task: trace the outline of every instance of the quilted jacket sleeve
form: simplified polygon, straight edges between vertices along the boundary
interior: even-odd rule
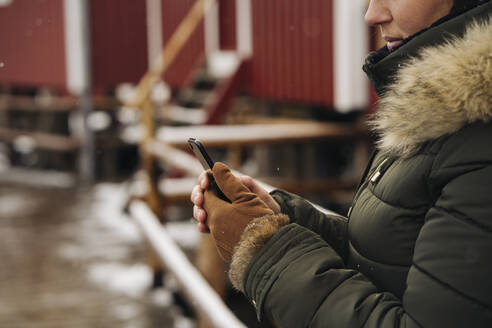
[[[336,215],[329,215],[321,212],[316,209],[306,200],[294,194],[281,190],[274,190],[271,194],[273,198],[277,201],[281,208],[281,212],[289,216],[291,222],[296,223],[314,232],[319,235],[330,245],[345,259],[346,255],[348,242],[347,235],[348,223],[347,218]]]
[[[266,315],[282,327],[491,327],[492,317],[492,163],[479,159],[466,163],[448,158],[438,159],[430,177],[433,186],[441,191],[434,206],[429,210],[415,246],[413,262],[407,278],[407,288],[401,300],[392,294],[381,291],[365,276],[356,270],[346,268],[341,257],[328,243],[311,230],[297,224],[285,224],[269,238],[264,247],[251,254],[246,251],[251,240],[243,239],[234,257],[243,257],[249,264],[243,274],[239,287],[256,306],[258,317]],[[256,235],[261,234],[262,226],[258,224],[252,228]],[[231,270],[235,270],[234,261]]]

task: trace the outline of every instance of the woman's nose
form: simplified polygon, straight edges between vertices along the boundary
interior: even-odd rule
[[[386,5],[384,0],[372,0],[369,2],[369,6],[365,15],[365,22],[370,26],[372,26],[387,23],[391,21],[392,17],[390,9]]]

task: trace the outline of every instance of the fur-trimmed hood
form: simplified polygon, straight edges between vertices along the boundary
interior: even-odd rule
[[[467,124],[478,121],[487,122],[492,119],[492,16],[488,21],[470,24],[462,38],[455,37],[440,45],[423,48],[418,55],[403,63],[395,76],[395,82],[389,86],[380,101],[377,114],[372,122],[373,128],[380,137],[378,145],[380,150],[399,156],[408,156],[414,153],[423,143],[457,131]]]

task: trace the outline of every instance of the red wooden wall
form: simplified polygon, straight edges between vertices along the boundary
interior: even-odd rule
[[[333,77],[332,0],[252,0],[253,55],[248,77],[251,95],[278,102],[290,102],[333,106]],[[63,18],[63,0],[16,0],[9,6],[0,9],[0,84],[46,85],[64,87],[66,81]],[[137,82],[147,69],[147,42],[145,1],[123,0],[90,0],[92,78],[95,90],[101,93],[111,89],[123,82]],[[204,53],[204,30],[202,22],[164,77],[172,87],[179,87],[183,85]],[[164,45],[196,0],[162,0],[163,41]],[[221,49],[230,49],[236,47],[235,0],[220,0]]]
[[[0,84],[6,85],[35,87],[42,86],[50,86],[56,88],[64,88],[66,81],[65,56],[65,49],[63,19],[63,0],[15,0],[8,6],[0,8]]]
[[[177,56],[173,64],[164,75],[164,80],[170,85],[174,87],[182,87],[197,64],[199,60],[203,57],[204,51],[204,27],[202,21],[188,42]],[[162,0],[162,12],[163,40],[165,45],[196,0]]]
[[[148,68],[146,12],[145,1],[123,0],[90,0],[91,57],[92,65],[92,77],[93,89],[98,93],[102,93],[115,87],[119,84],[125,82],[137,83],[144,74]]]
[[[148,68],[146,12],[145,1],[123,0],[91,0],[90,19],[91,19],[92,61],[93,84],[96,91],[111,89],[123,82],[138,82]],[[177,57],[164,76],[165,82],[174,87],[181,87],[187,79],[204,53],[204,31],[202,22]],[[163,41],[165,45],[196,0],[161,0],[163,33]]]
[[[332,18],[333,12],[331,0],[252,0],[253,40],[253,55],[250,76],[250,90],[253,95],[275,101],[326,105],[333,106],[333,57]]]
[[[235,50],[237,42],[236,33],[236,0],[219,0],[219,26],[220,36],[219,34],[220,48],[223,50]]]

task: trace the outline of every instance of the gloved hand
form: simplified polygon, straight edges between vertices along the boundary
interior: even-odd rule
[[[230,203],[219,198],[213,189],[206,190],[204,194],[204,202],[203,206],[207,214],[207,223],[216,245],[219,255],[226,261],[230,263],[234,248],[239,241],[243,231],[250,221],[261,216],[270,215],[274,214],[273,210],[268,207],[257,195],[253,193],[241,182],[239,178],[235,177],[225,164],[217,162],[214,166],[212,171],[216,184],[230,201]]]

